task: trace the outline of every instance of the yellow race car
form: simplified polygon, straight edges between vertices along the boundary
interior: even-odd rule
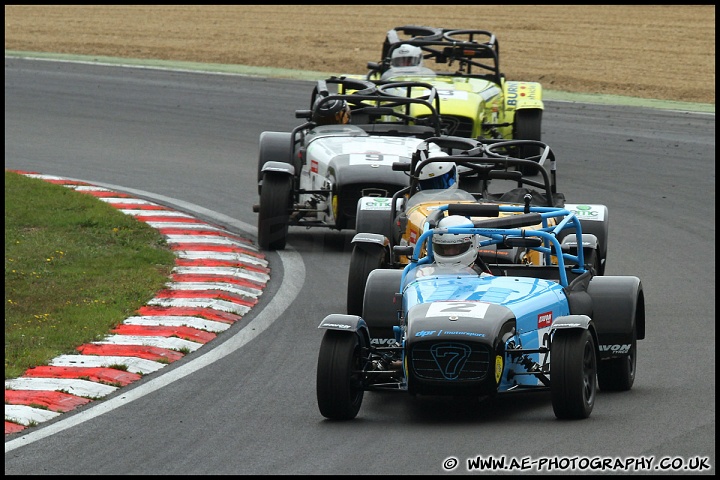
[[[541,140],[542,113],[544,108],[541,83],[535,82],[508,80],[500,69],[499,43],[495,35],[486,30],[441,28],[422,26],[409,25],[397,27],[387,32],[382,47],[380,62],[369,62],[366,79],[378,83],[404,81],[428,82],[436,89],[441,99],[441,116],[444,134],[477,139],[512,139]],[[538,151],[531,146],[514,154],[522,158],[537,155]]]

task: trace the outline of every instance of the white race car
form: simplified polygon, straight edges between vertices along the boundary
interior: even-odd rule
[[[409,184],[409,174],[392,170],[393,162],[408,162],[418,146],[424,139],[440,135],[439,97],[432,85],[416,82],[394,82],[380,87],[368,81],[338,77],[317,81],[312,93],[310,110],[296,110],[296,117],[307,120],[289,132],[265,131],[260,136],[258,171],[258,187],[260,202],[252,207],[258,215],[258,244],[263,250],[285,249],[289,226],[324,227],[338,230],[354,229],[358,200],[363,197],[389,197]],[[423,118],[411,115],[412,106],[422,106]]]

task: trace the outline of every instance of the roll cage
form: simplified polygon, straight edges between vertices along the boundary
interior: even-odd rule
[[[408,81],[386,83],[378,86],[372,82],[344,77],[332,77],[318,81],[312,91],[310,109],[295,110],[296,117],[307,121],[291,131],[292,152],[296,151],[297,145],[304,145],[306,135],[317,126],[312,120],[314,113],[326,103],[336,100],[346,101],[351,109],[351,125],[355,125],[370,135],[397,136],[412,136],[420,138],[436,137],[442,135],[442,125],[440,111],[440,99],[436,88],[428,83]]]
[[[406,25],[389,30],[383,43],[380,62],[368,62],[367,66],[369,70],[367,79],[375,78],[390,69],[392,52],[403,44],[407,44],[418,47],[422,50],[424,59],[433,61],[437,64],[446,64],[450,67],[457,63],[457,68],[450,72],[436,72],[443,75],[461,76],[486,79],[500,85],[504,74],[500,72],[499,57],[499,45],[496,36],[487,30],[465,29],[452,29],[410,25]]]
[[[447,215],[461,215],[469,217],[499,217],[473,220],[473,227],[429,228],[422,233],[414,247],[396,247],[409,257],[410,262],[403,270],[401,285],[405,285],[405,280],[409,272],[421,265],[434,263],[431,237],[436,234],[444,234],[479,235],[486,238],[479,243],[480,247],[495,245],[506,248],[514,246],[520,246],[538,251],[544,255],[546,260],[544,266],[520,265],[512,272],[508,272],[510,276],[520,274],[522,269],[522,276],[534,276],[530,272],[537,272],[537,278],[556,278],[562,287],[568,287],[570,278],[574,278],[586,272],[583,249],[579,249],[575,255],[563,250],[559,237],[560,232],[568,229],[576,234],[579,245],[582,241],[582,229],[580,221],[574,213],[562,208],[525,206],[458,204],[449,204],[438,207],[437,212],[441,218],[447,211]],[[516,213],[500,218],[500,213]],[[550,218],[556,218],[556,225],[549,222]],[[525,228],[541,224],[540,228]],[[549,269],[557,273],[548,276]],[[552,266],[551,257],[558,261]]]
[[[429,138],[419,145],[412,157],[410,163],[397,162],[392,165],[392,170],[408,172],[409,178],[409,185],[395,193],[391,199],[390,220],[393,224],[402,198],[411,198],[419,189],[419,174],[426,165],[437,162],[454,163],[460,167],[465,167],[464,176],[476,175],[481,187],[480,192],[470,192],[476,199],[494,202],[524,203],[528,209],[530,205],[549,207],[558,207],[564,205],[564,196],[557,191],[555,155],[548,145],[540,141],[526,140],[477,140],[451,136]],[[510,198],[513,192],[490,193],[489,186],[492,179],[515,181],[518,189],[532,187],[538,189],[534,194],[529,191],[517,191],[518,198]],[[527,146],[539,147],[540,154],[527,158],[517,158],[513,156],[518,149]],[[429,157],[428,146],[431,142],[444,150],[455,154]],[[536,170],[541,173],[542,181],[522,173],[521,167]]]

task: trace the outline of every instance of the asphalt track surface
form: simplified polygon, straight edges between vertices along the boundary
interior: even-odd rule
[[[715,429],[714,321],[715,115],[675,109],[547,100],[542,136],[557,152],[560,189],[572,201],[607,204],[611,214],[608,274],[640,276],[647,296],[648,337],[639,343],[638,376],[632,392],[600,395],[590,420],[561,423],[554,418],[547,394],[522,395],[489,404],[368,394],[357,420],[344,423],[323,421],[315,405],[314,376],[320,334],[316,326],[327,313],[343,312],[351,232],[293,229],[285,252],[266,252],[270,277],[257,305],[218,337],[161,370],[95,401],[20,433],[6,435],[5,474],[409,474],[445,473],[442,462],[453,456],[461,461],[453,473],[467,473],[466,460],[477,457],[646,459],[677,458],[690,468],[692,459],[706,459],[711,470],[678,470],[684,473],[714,473]],[[227,230],[231,234],[253,239],[257,138],[263,130],[285,131],[295,126],[294,109],[306,107],[309,81],[35,61],[5,58],[5,166],[9,168],[80,180],[161,204]],[[649,468],[619,473],[679,472]]]

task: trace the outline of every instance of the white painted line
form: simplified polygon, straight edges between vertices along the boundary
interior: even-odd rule
[[[155,298],[148,302],[148,305],[167,307],[186,308],[207,308],[240,315],[245,315],[250,309],[250,307],[222,300],[210,299],[181,299]]]
[[[122,324],[146,326],[186,326],[202,330],[213,332],[221,332],[227,330],[232,324],[204,319],[199,317],[186,316],[134,316],[126,319]]]
[[[147,216],[175,218],[179,217],[188,218],[196,218],[192,216],[178,211],[165,210],[149,211],[137,210],[123,209],[118,210],[128,215],[139,216]]]
[[[103,187],[83,185],[64,185],[67,187],[73,189],[77,191],[86,192],[93,192],[91,191],[98,192],[111,192],[111,190]]]
[[[141,199],[133,198],[107,197],[98,197],[98,200],[111,204],[118,203],[132,205],[141,205],[156,206],[158,207],[162,206],[156,203]]]
[[[234,252],[208,252],[202,251],[200,252],[192,251],[175,251],[177,257],[180,258],[194,260],[201,260],[205,259],[212,260],[233,261],[247,263],[267,268],[268,264],[269,264],[267,260],[258,258],[251,255],[242,254]]]
[[[68,180],[67,178],[58,176],[50,175],[39,174],[35,174],[29,173],[31,174],[25,174],[25,176],[32,178],[36,178],[46,180],[48,181],[57,180],[63,181]]]
[[[150,360],[128,356],[113,356],[91,355],[62,355],[50,361],[49,365],[54,366],[109,367],[120,365],[124,365],[130,373],[146,374],[154,372],[163,368],[166,364]]]
[[[212,235],[195,235],[189,234],[187,235],[172,234],[163,236],[166,237],[168,243],[179,244],[190,244],[197,243],[219,245],[230,245],[244,247],[249,245],[245,242],[240,241],[227,237]]]
[[[5,388],[9,390],[61,391],[78,396],[89,398],[101,398],[115,391],[118,387],[111,386],[106,384],[79,379],[62,378],[22,377],[18,378],[5,380]]]
[[[157,229],[168,228],[174,228],[188,230],[212,230],[220,232],[227,232],[226,230],[218,227],[203,223],[194,223],[172,222],[163,222],[149,221],[145,222],[152,227]]]
[[[24,425],[24,426],[28,426],[34,423],[39,423],[50,420],[60,415],[63,412],[57,412],[45,409],[36,408],[25,405],[15,405],[5,404],[5,420]]]
[[[239,268],[231,267],[176,267],[171,271],[176,274],[201,275],[217,275],[248,279],[262,283],[267,283],[270,277],[266,274]]]
[[[254,298],[258,297],[262,294],[262,290],[236,286],[228,283],[214,282],[177,282],[165,284],[168,289],[179,291],[207,291],[218,290],[230,293],[247,296]]]
[[[94,344],[133,345],[152,346],[172,350],[179,351],[183,349],[194,351],[205,344],[176,337],[151,336],[135,335],[109,335],[99,341],[91,342]]]

